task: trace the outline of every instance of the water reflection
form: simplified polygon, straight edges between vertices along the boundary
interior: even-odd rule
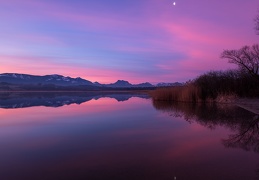
[[[219,105],[215,104],[202,104],[180,103],[173,103],[162,101],[153,101],[153,106],[157,109],[168,113],[172,116],[177,117],[181,117],[190,123],[195,122],[201,125],[211,129],[215,129],[217,127],[221,127],[223,126],[231,130],[232,134],[230,134],[228,138],[222,140],[223,145],[228,148],[240,148],[247,151],[253,151],[259,153],[259,116],[255,114],[236,106],[223,104]]]
[[[24,92],[24,93],[20,92],[22,93],[0,93],[0,108],[10,109],[13,108],[21,108],[37,106],[56,107],[60,107],[66,105],[76,104],[80,104],[89,101],[93,99],[97,100],[101,98],[111,98],[116,100],[120,102],[126,101],[133,97],[137,97],[147,99],[150,97],[145,93],[135,92],[78,92],[38,92],[28,93]]]
[[[101,180],[105,179],[122,180],[163,180],[184,179],[207,179],[211,180],[226,179],[230,180],[245,179],[254,179],[258,162],[256,153],[243,151],[238,148],[225,148],[222,144],[222,138],[227,139],[229,134],[237,133],[238,127],[243,127],[239,124],[245,123],[256,116],[248,112],[231,107],[203,106],[199,107],[195,106],[158,104],[154,102],[155,109],[149,99],[140,98],[136,96],[126,101],[118,102],[118,100],[124,100],[132,96],[119,94],[109,95],[96,95],[92,100],[79,105],[75,104],[53,108],[39,106],[27,108],[14,108],[8,109],[0,108],[0,180],[35,179],[61,180],[66,179],[92,179]],[[1,96],[1,104],[4,99],[17,103],[19,99],[41,99],[62,98],[66,99],[76,97],[80,99],[81,95],[55,95],[51,94],[34,96],[32,98],[28,95],[21,97],[11,94],[8,98]],[[121,97],[119,98],[102,98],[98,97]],[[90,96],[82,95],[82,99]],[[160,111],[166,111],[168,114]]]

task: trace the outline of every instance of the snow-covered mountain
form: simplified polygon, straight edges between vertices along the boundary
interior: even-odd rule
[[[119,80],[114,83],[108,84],[103,84],[96,82],[92,83],[91,81],[83,79],[79,77],[75,78],[72,78],[68,76],[64,76],[56,74],[50,75],[46,75],[42,76],[25,74],[11,73],[2,73],[4,74],[0,74],[0,82],[3,86],[3,82],[4,83],[19,85],[32,85],[34,86],[51,85],[68,87],[73,86],[87,86],[93,90],[97,88],[99,89],[106,88],[150,88],[161,87],[176,86],[180,86],[183,84],[178,82],[174,83],[158,83],[157,85],[153,85],[147,82],[138,84],[132,84],[127,81],[123,80]]]
[[[113,88],[121,87],[128,88],[133,87],[137,87],[141,88],[146,87],[153,87],[155,86],[147,82],[146,83],[136,84],[132,84],[127,81],[123,80],[118,80],[117,82],[110,84],[105,85],[108,87],[115,87]]]
[[[173,83],[167,83],[161,82],[163,83],[159,83],[155,86],[160,87],[164,87],[177,86],[181,86],[184,84],[182,83],[177,82]]]
[[[96,82],[92,83],[91,81],[83,79],[79,77],[75,78],[72,78],[68,76],[67,77],[60,75],[55,74],[53,75],[46,75],[42,76],[25,74],[11,73],[2,73],[4,74],[0,74],[0,83],[5,83],[21,85],[51,85],[49,84],[60,86],[77,86],[84,85],[96,87],[115,88],[147,88],[154,87],[151,83],[132,84],[127,81],[122,80],[118,80],[117,82],[109,84],[103,84]]]
[[[79,77],[77,78],[65,77],[61,75],[55,75],[57,74],[52,75],[38,76],[25,74],[11,73],[3,73],[5,74],[0,74],[0,82],[4,82],[14,84],[52,84],[64,86],[79,85],[94,85],[93,83],[87,80],[83,79]]]

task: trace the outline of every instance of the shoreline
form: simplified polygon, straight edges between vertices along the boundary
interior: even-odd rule
[[[46,93],[44,92],[49,93],[81,93],[94,92],[98,93],[99,92],[119,92],[117,93],[126,92],[124,93],[129,92],[140,92],[147,93],[151,90],[138,90],[140,89],[133,90],[135,89],[129,90],[121,90],[117,89],[119,90],[84,90],[86,91],[82,90],[30,90],[26,91],[22,90],[4,91],[1,91],[0,89],[0,94],[3,93]]]
[[[259,98],[240,98],[233,96],[222,96],[218,98],[217,98],[215,102],[218,104],[230,104],[235,105],[253,113],[257,115],[259,115]],[[44,91],[45,90],[25,91],[19,90],[17,91],[0,91],[0,94],[11,93],[87,93],[91,92],[100,93],[144,93],[149,94],[150,90],[102,90],[94,91],[96,90],[78,91],[60,91],[56,90]]]
[[[241,99],[237,99],[233,104],[238,106],[251,112],[255,114],[259,115],[259,99],[257,98],[252,99],[250,98],[239,98]]]
[[[230,104],[235,105],[251,112],[255,114],[259,115],[259,98],[240,98],[234,95],[228,95],[226,96],[218,96],[215,101],[216,103],[221,104]]]

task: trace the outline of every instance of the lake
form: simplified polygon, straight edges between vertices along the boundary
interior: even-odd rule
[[[241,179],[245,180],[259,178],[259,116],[238,107],[227,105],[196,105],[183,103],[171,104],[163,102],[154,102],[146,94],[130,93],[93,92],[89,93],[6,93],[0,95],[0,180],[38,179],[54,180],[71,179],[102,180],[162,180],[203,179],[214,180],[223,179],[234,180]]]

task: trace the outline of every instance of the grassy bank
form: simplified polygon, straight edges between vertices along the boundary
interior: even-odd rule
[[[259,97],[259,83],[257,79],[255,79],[247,74],[242,73],[238,71],[224,71],[226,72],[218,71],[214,71],[202,75],[190,82],[182,86],[177,87],[161,88],[150,92],[151,97],[156,101],[168,101],[187,102],[191,102],[195,103],[200,102],[231,102],[238,98],[248,97],[252,98]]]
[[[179,87],[176,87],[160,88],[150,92],[151,97],[155,100],[158,101],[168,101],[187,102],[198,102],[202,101],[201,98],[201,93],[200,89],[196,86],[192,84],[188,85],[182,86]]]

